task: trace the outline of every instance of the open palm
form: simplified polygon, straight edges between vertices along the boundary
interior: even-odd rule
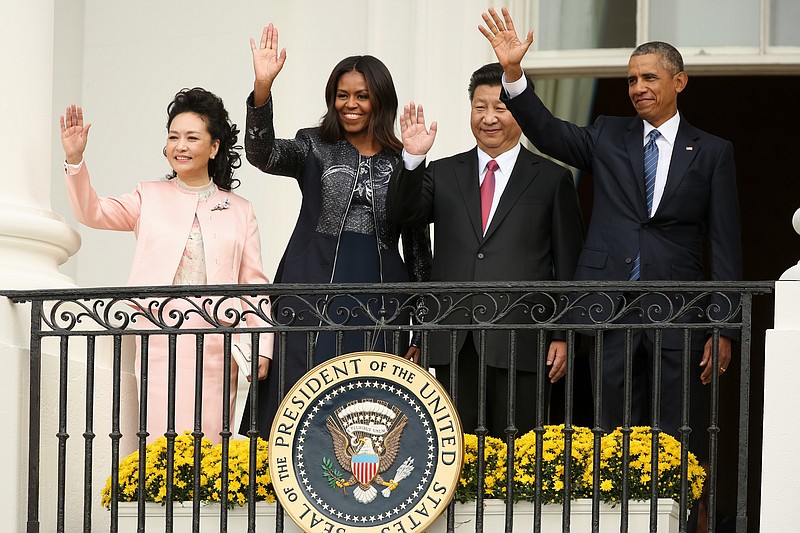
[[[498,60],[504,68],[510,65],[519,65],[533,41],[533,32],[528,32],[526,41],[520,41],[516,33],[513,21],[506,8],[502,9],[503,18],[491,7],[488,13],[483,13],[482,17],[486,25],[478,28],[491,44]]]
[[[430,129],[426,128],[423,109],[422,105],[415,106],[413,101],[408,105],[404,106],[403,112],[400,118],[401,135],[404,149],[410,154],[417,155],[423,155],[427,153],[432,146],[435,139],[437,128],[437,122],[431,123]]]
[[[65,115],[60,117],[61,140],[68,163],[78,163],[82,158],[87,144],[89,131],[91,124],[84,125],[83,112],[82,107],[72,104],[66,108]]]
[[[271,23],[263,29],[259,45],[257,47],[254,39],[250,38],[251,49],[253,56],[254,71],[256,80],[263,81],[271,83],[277,76],[280,71],[283,67],[286,57],[286,52],[284,48],[278,52],[278,30]]]

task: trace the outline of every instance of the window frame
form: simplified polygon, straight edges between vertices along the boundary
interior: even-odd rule
[[[800,74],[800,46],[770,46],[770,28],[771,0],[760,0],[759,47],[739,46],[715,47],[680,47],[687,73],[697,75],[791,75]],[[539,78],[588,77],[604,78],[625,76],[632,48],[579,49],[561,50],[539,50],[535,38],[531,49],[522,61],[522,67],[529,74]],[[648,42],[649,33],[649,8],[651,0],[637,0],[636,29],[636,43]],[[540,20],[540,0],[518,0],[510,2],[511,13],[521,13],[519,20]],[[528,30],[520,27],[516,29],[520,33]]]

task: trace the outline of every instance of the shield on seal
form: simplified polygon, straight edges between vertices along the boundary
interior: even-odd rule
[[[363,485],[367,485],[371,483],[377,473],[379,462],[379,457],[374,454],[358,454],[351,457],[351,471],[358,481]]]

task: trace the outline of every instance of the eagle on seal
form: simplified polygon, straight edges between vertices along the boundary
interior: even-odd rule
[[[359,503],[368,504],[374,500],[378,493],[373,483],[389,487],[383,491],[385,497],[398,485],[394,478],[387,482],[380,475],[391,467],[398,455],[401,436],[407,423],[407,417],[396,408],[389,409],[384,402],[365,401],[355,402],[337,410],[337,416],[328,417],[326,425],[331,436],[335,455],[342,468],[351,474],[348,480],[343,477],[335,482],[336,486],[343,489],[346,495],[346,487],[355,485],[353,496]]]

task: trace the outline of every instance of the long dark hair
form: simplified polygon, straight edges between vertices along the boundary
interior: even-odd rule
[[[335,108],[336,96],[339,78],[346,73],[354,71],[361,73],[365,78],[372,108],[372,116],[368,126],[369,132],[378,142],[381,146],[389,148],[398,153],[402,150],[402,144],[395,133],[395,124],[398,106],[398,99],[393,81],[388,69],[380,60],[370,55],[359,55],[345,58],[336,65],[330,75],[326,85],[325,94],[325,99],[327,106],[327,112],[322,118],[320,126],[320,137],[327,142],[334,143],[344,138],[344,130],[341,125]]]
[[[220,144],[216,157],[208,161],[208,173],[215,184],[221,189],[228,190],[238,187],[240,181],[233,179],[234,170],[241,166],[241,157],[238,151],[243,148],[237,144],[239,131],[236,125],[232,123],[221,99],[214,94],[204,89],[198,87],[190,89],[185,88],[179,91],[167,108],[168,117],[167,128],[168,131],[174,118],[182,113],[192,112],[202,117],[208,129],[212,141],[218,140]],[[173,170],[170,178],[176,177],[177,173]]]

